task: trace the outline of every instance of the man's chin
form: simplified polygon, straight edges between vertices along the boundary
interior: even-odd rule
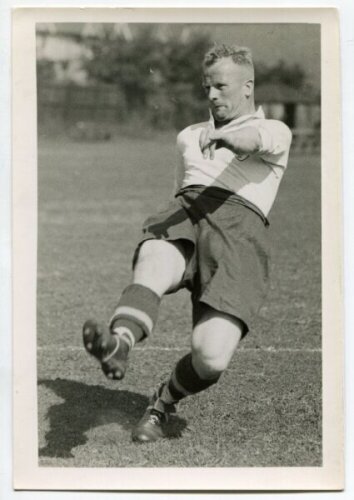
[[[215,111],[213,113],[214,120],[218,122],[223,122],[228,120],[228,118],[226,114],[222,112],[218,113],[219,112]]]
[[[220,127],[230,122],[231,120],[230,118],[224,115],[216,115],[218,116],[214,116],[214,119],[216,127]]]

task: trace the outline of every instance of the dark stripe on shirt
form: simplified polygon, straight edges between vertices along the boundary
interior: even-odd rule
[[[203,194],[204,191],[207,196],[214,196],[221,199],[226,199],[232,203],[244,206],[249,209],[256,213],[262,220],[265,225],[269,227],[269,222],[267,218],[263,213],[258,207],[248,200],[237,194],[232,191],[217,186],[195,185],[193,184],[180,189],[176,194],[175,197],[182,195],[188,191],[198,192],[199,194]]]

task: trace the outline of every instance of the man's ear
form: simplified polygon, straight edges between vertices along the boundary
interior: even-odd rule
[[[252,79],[248,79],[250,80],[246,80],[244,84],[245,94],[246,97],[250,97],[253,93],[254,85],[254,80]]]

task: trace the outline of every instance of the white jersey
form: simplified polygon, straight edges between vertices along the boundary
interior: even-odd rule
[[[175,185],[176,190],[195,184],[220,187],[232,191],[255,205],[267,216],[274,202],[280,182],[287,165],[291,140],[291,131],[282,121],[265,119],[263,109],[259,108],[254,114],[246,115],[233,120],[218,130],[233,131],[246,127],[256,127],[261,137],[261,148],[257,153],[250,155],[237,155],[230,150],[224,147],[216,149],[214,159],[204,159],[199,146],[199,139],[202,129],[207,126],[208,122],[192,125],[181,131],[177,138],[178,161],[176,170]]]

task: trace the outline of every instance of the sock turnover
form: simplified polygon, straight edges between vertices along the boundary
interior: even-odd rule
[[[127,340],[130,346],[133,347],[135,343],[150,335],[153,329],[157,319],[160,302],[160,297],[152,290],[140,284],[133,284],[125,288],[115,311],[110,321],[110,328],[111,332],[123,337]]]
[[[163,403],[167,405],[172,405],[189,395],[195,394],[204,390],[215,384],[219,380],[220,376],[212,379],[202,379],[195,370],[192,363],[192,355],[190,353],[179,360],[168,381],[162,385],[158,398]]]

